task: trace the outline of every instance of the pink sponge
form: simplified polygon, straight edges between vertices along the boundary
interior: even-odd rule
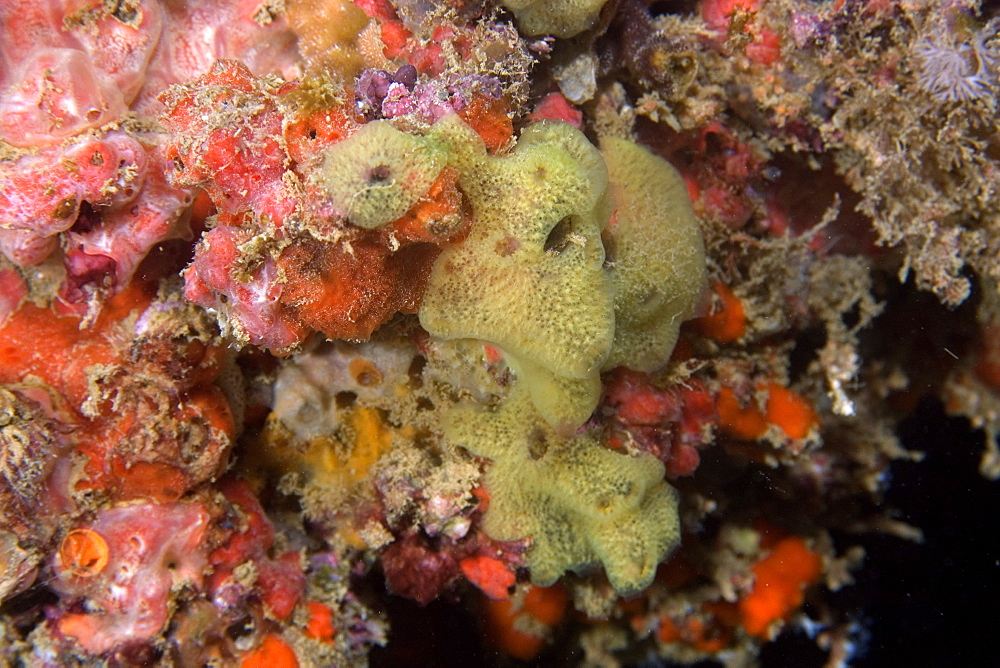
[[[208,562],[204,540],[211,516],[202,504],[172,503],[168,504],[142,504],[101,510],[89,529],[102,537],[107,546],[107,561],[97,574],[80,575],[60,552],[55,556],[53,566],[58,578],[51,585],[66,601],[76,597],[87,612],[68,612],[58,616],[54,622],[61,635],[74,638],[88,653],[99,654],[138,641],[148,641],[161,631],[169,617],[171,595],[175,588],[185,585],[200,589],[203,582],[203,572]]]

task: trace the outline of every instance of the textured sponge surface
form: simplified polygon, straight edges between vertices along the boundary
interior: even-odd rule
[[[603,157],[582,133],[563,123],[543,122],[525,128],[512,154],[490,157],[478,137],[457,118],[445,118],[429,134],[445,148],[473,214],[471,230],[464,242],[442,252],[435,264],[419,314],[422,326],[436,338],[485,340],[503,349],[518,379],[507,398],[494,408],[456,407],[443,416],[446,438],[493,462],[484,480],[492,498],[485,520],[486,533],[497,540],[532,540],[528,560],[534,582],[548,586],[566,572],[602,565],[615,589],[622,593],[639,591],[651,582],[657,565],[680,541],[676,491],[664,481],[664,465],[652,455],[629,456],[604,447],[599,429],[579,431],[591,416],[601,395],[600,371],[621,365],[648,371],[665,364],[676,342],[680,322],[691,314],[705,282],[704,247],[681,179],[669,164],[629,141],[606,140]],[[613,208],[618,209],[614,224],[606,230]],[[605,258],[605,241],[613,250],[613,258]]]
[[[640,371],[654,371],[666,363],[676,343],[681,322],[692,316],[706,283],[705,251],[701,233],[693,213],[684,181],[669,163],[635,143],[615,138],[602,140],[602,153],[612,181],[611,191],[617,212],[615,224],[606,231],[613,248],[612,272],[615,294],[615,332],[613,349],[605,363],[607,369],[624,366]]]
[[[494,460],[485,480],[492,496],[485,526],[489,535],[500,540],[518,540],[530,536],[532,543],[528,556],[533,582],[549,586],[565,572],[603,564],[611,584],[621,593],[636,592],[650,585],[658,563],[680,542],[676,491],[663,481],[664,465],[651,455],[630,456],[607,450],[594,435],[585,433],[562,439],[538,414],[526,389],[516,388],[507,401],[495,410],[463,408],[453,410],[445,420],[445,435],[476,454]]]
[[[444,338],[477,338],[492,341],[512,355],[546,367],[562,377],[583,378],[598,370],[607,355],[613,336],[613,309],[607,277],[602,269],[604,254],[600,236],[604,225],[606,174],[600,156],[580,132],[564,124],[543,123],[527,128],[513,153],[507,157],[483,157],[477,166],[461,173],[460,186],[471,202],[474,219],[471,235],[460,245],[445,251],[436,262],[420,313],[421,324],[431,333]]]
[[[433,140],[404,133],[396,129],[386,121],[373,121],[365,125],[353,135],[327,149],[320,168],[313,175],[314,180],[327,196],[339,214],[344,216],[352,223],[366,229],[372,229],[397,220],[425,195],[445,165],[445,152]]]
[[[562,38],[572,37],[593,26],[606,0],[502,0],[502,4],[516,14],[522,33],[529,35],[549,34]]]
[[[461,245],[445,250],[435,264],[420,312],[421,325],[433,335],[446,339],[467,338],[491,341],[509,354],[538,395],[538,403],[551,423],[575,428],[589,417],[599,396],[598,374],[611,348],[614,332],[614,310],[610,279],[603,267],[604,255],[601,234],[608,217],[607,173],[600,155],[583,134],[566,124],[542,122],[525,129],[513,154],[493,158],[452,119],[444,119],[434,129],[450,147],[452,165],[460,172],[460,186],[472,205],[473,223],[469,236]]]

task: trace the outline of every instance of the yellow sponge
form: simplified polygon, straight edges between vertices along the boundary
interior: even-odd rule
[[[312,175],[313,180],[329,198],[337,213],[346,217],[352,223],[368,230],[396,221],[425,195],[445,165],[445,152],[442,146],[432,139],[406,134],[396,129],[386,121],[374,121],[366,124],[352,136],[331,146],[324,153],[321,166]]]
[[[604,138],[600,148],[612,182],[611,193],[617,209],[616,221],[604,234],[610,239],[612,272],[615,294],[615,335],[612,350],[605,363],[606,370],[620,365],[646,372],[655,371],[666,363],[676,343],[681,322],[692,316],[706,283],[705,249],[683,179],[668,162],[632,142],[615,138]]]
[[[482,339],[502,347],[517,378],[509,396],[496,409],[452,408],[443,415],[445,436],[477,455],[494,460],[484,481],[492,497],[484,529],[497,540],[531,539],[528,561],[534,582],[549,585],[566,572],[602,563],[614,588],[623,593],[638,591],[650,583],[658,563],[679,541],[676,492],[663,481],[664,465],[652,455],[630,456],[605,449],[597,432],[575,433],[589,418],[601,396],[600,370],[622,365],[649,372],[665,363],[675,345],[681,321],[690,316],[705,283],[705,249],[681,179],[669,164],[629,141],[606,139],[602,157],[583,135],[566,124],[544,122],[527,127],[511,155],[491,158],[474,132],[454,116],[439,121],[427,136],[443,145],[473,211],[472,232],[462,244],[444,251],[435,264],[419,315],[422,326],[436,338]],[[614,225],[605,230],[613,206],[617,208]],[[610,261],[605,264],[604,240],[612,247]]]
[[[459,185],[473,208],[473,226],[468,238],[461,244],[442,253],[435,264],[419,314],[421,325],[432,335],[446,339],[471,338],[493,342],[510,355],[531,386],[557,393],[538,403],[559,409],[544,416],[554,425],[570,431],[587,420],[599,397],[598,374],[610,350],[614,334],[614,309],[610,279],[603,267],[604,255],[601,234],[610,210],[606,195],[607,173],[600,155],[583,134],[565,123],[543,122],[527,127],[510,156],[488,157],[481,141],[457,118],[449,117],[436,124],[431,134],[450,146],[450,162],[460,173]]]
[[[537,411],[562,437],[571,435],[590,418],[600,399],[602,388],[600,375],[595,372],[583,378],[571,378],[556,374],[545,367],[511,357],[508,362],[518,378],[518,382],[525,386]]]
[[[530,36],[547,34],[562,38],[573,37],[594,25],[606,0],[500,0],[502,4],[513,12],[517,18],[519,27],[522,33]]]
[[[494,410],[458,407],[445,416],[445,436],[474,453],[494,460],[484,479],[491,496],[484,527],[489,535],[498,540],[532,539],[527,557],[532,579],[537,585],[550,585],[568,570],[582,570],[602,563],[613,588],[624,594],[640,591],[651,583],[658,563],[678,544],[680,537],[676,491],[663,481],[664,465],[648,453],[635,457],[610,451],[591,433],[562,439],[537,412],[527,391],[519,384],[505,403]]]

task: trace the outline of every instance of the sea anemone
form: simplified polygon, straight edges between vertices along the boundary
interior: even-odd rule
[[[918,83],[940,102],[983,99],[990,95],[997,80],[997,57],[986,43],[988,38],[996,34],[1000,22],[993,20],[975,36],[971,43],[941,46],[929,37],[921,41],[914,49],[919,62],[918,71]]]

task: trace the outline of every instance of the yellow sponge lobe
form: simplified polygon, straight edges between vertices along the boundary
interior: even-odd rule
[[[582,133],[563,123],[543,122],[527,127],[510,156],[488,157],[482,143],[470,137],[456,119],[443,119],[433,130],[452,146],[452,164],[460,172],[460,187],[469,200],[473,213],[472,231],[462,244],[444,251],[434,266],[419,314],[422,327],[436,337],[482,339],[496,344],[513,358],[512,364],[524,374],[529,385],[559,393],[543,404],[559,408],[545,418],[570,430],[587,420],[598,399],[597,375],[610,350],[614,334],[614,310],[610,280],[605,268],[601,233],[608,217],[607,173],[600,155]],[[587,396],[572,393],[583,387]]]
[[[537,412],[526,389],[519,385],[505,403],[493,410],[470,408],[453,409],[445,418],[445,435],[477,455],[493,459],[485,480],[491,499],[483,527],[490,536],[499,540],[532,539],[527,556],[533,582],[549,586],[569,569],[578,571],[602,564],[613,587],[622,594],[637,592],[651,584],[657,565],[680,541],[677,492],[663,481],[664,465],[652,455],[629,456],[606,449],[594,434],[587,433],[567,438],[560,437]]]
[[[606,0],[500,0],[502,4],[513,12],[517,18],[522,33],[528,35],[540,35],[547,34],[562,38],[572,37],[592,27],[595,23]]]
[[[333,145],[325,151],[321,165],[311,177],[329,199],[337,213],[344,216],[352,223],[363,228],[370,229],[385,225],[400,218],[425,195],[446,164],[446,156],[443,147],[432,139],[403,133],[387,122],[379,120],[367,123],[353,135]]]
[[[605,363],[606,369],[622,366],[645,372],[655,371],[666,363],[676,343],[681,322],[691,317],[706,284],[705,250],[700,230],[693,213],[684,181],[669,163],[635,143],[617,138],[604,138],[601,151],[612,182],[611,192],[617,211],[615,221],[604,234],[609,241],[615,297],[615,335],[612,350]]]

